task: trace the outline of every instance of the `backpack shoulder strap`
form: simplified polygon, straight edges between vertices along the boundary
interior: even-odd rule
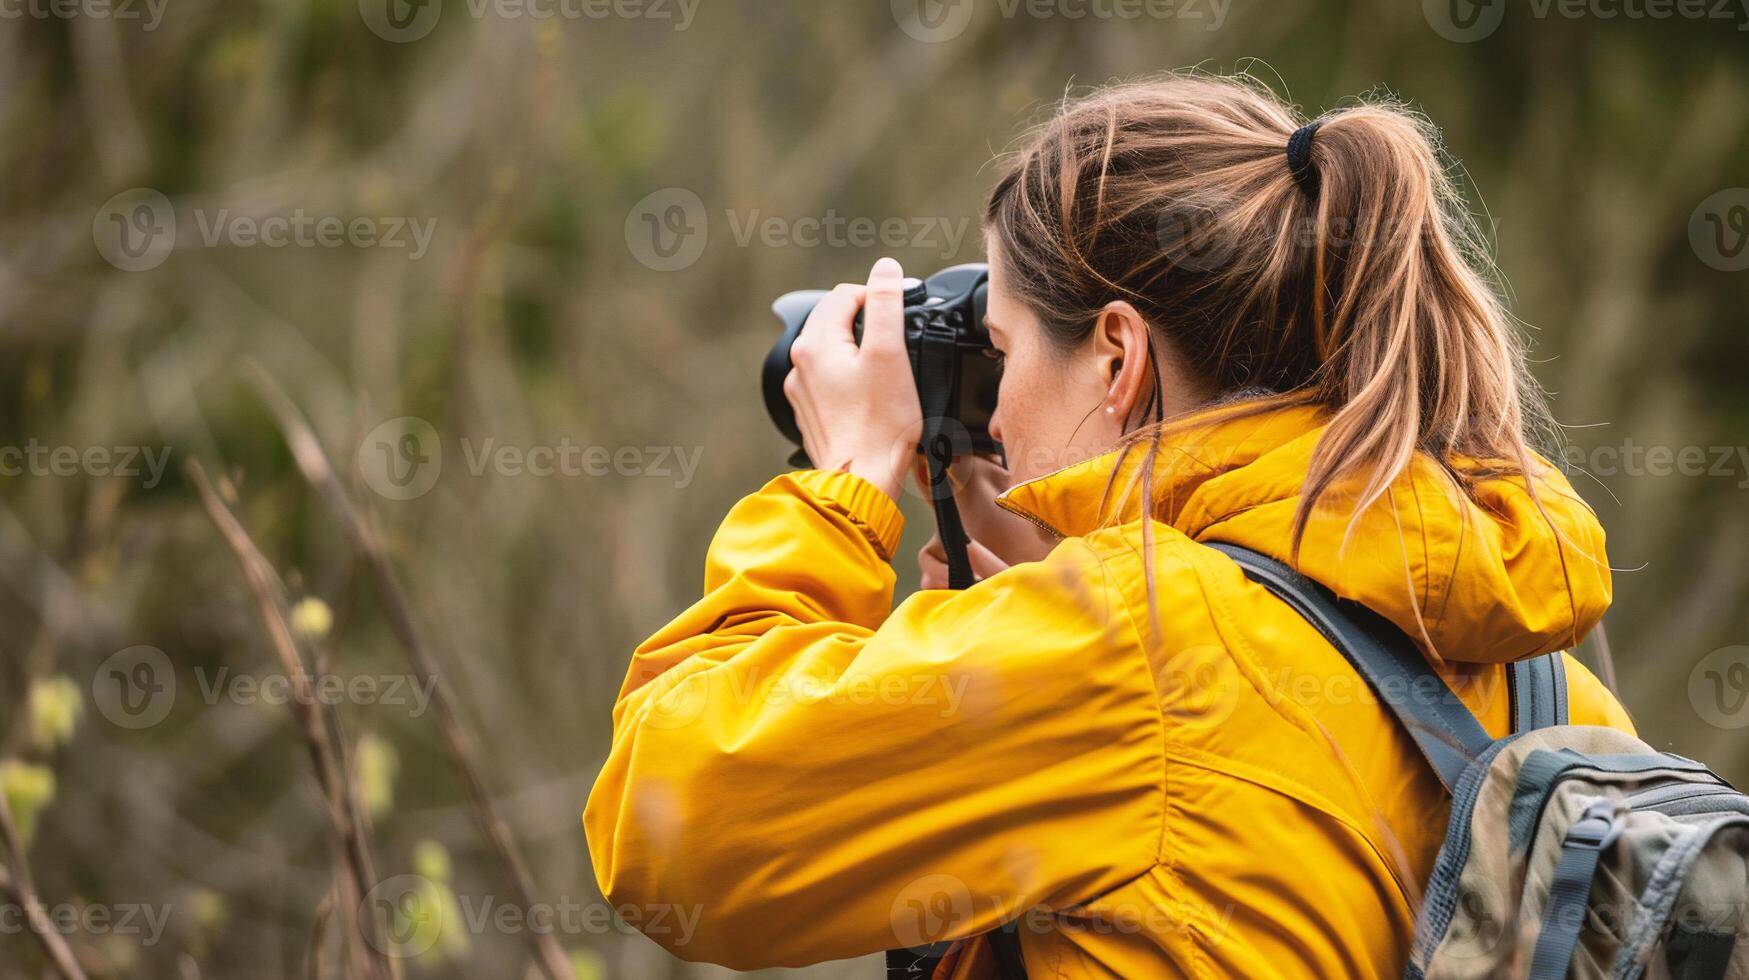
[[[1356,602],[1338,598],[1325,587],[1305,577],[1282,562],[1246,548],[1224,542],[1204,542],[1237,562],[1248,578],[1268,589],[1311,623],[1343,655],[1399,720],[1448,789],[1455,786],[1465,767],[1492,744],[1492,738],[1406,636],[1389,621]]]
[[[1556,653],[1514,662],[1509,665],[1508,679],[1511,698],[1514,732],[1524,732],[1552,726],[1567,725],[1569,716],[1565,664],[1561,653]]]
[[[1011,921],[998,929],[986,934],[996,961],[996,969],[999,980],[1026,980],[1027,975],[1019,942],[1017,921]]]

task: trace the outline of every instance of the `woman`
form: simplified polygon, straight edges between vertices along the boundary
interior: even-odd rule
[[[708,550],[704,598],[639,647],[615,710],[614,744],[584,813],[595,873],[610,902],[696,913],[695,931],[647,931],[679,956],[742,968],[801,964],[978,935],[1014,919],[1032,977],[1382,977],[1402,974],[1419,894],[1444,834],[1449,798],[1401,728],[1315,630],[1204,542],[1230,541],[1282,559],[1406,631],[1494,736],[1509,730],[1505,663],[1571,647],[1601,619],[1611,595],[1601,527],[1564,478],[1526,444],[1545,419],[1516,338],[1422,123],[1393,105],[1354,105],[1309,124],[1248,79],[1175,76],[1107,88],[1061,109],[1008,164],[985,209],[991,341],[1005,363],[993,433],[1004,445],[1008,471],[981,460],[960,492],[980,582],[963,592],[929,587],[892,608],[899,496],[920,422],[901,335],[899,265],[883,258],[863,285],[840,285],[807,321],[786,386],[816,469],[782,475],[733,507]],[[1565,657],[1573,723],[1631,727],[1623,709],[1583,666]],[[937,976],[991,976],[992,952],[984,939],[956,945]],[[921,555],[926,586],[946,582],[938,542]],[[860,307],[868,324],[860,349],[849,332]]]

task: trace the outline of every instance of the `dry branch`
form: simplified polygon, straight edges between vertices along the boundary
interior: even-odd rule
[[[340,917],[350,939],[351,957],[366,976],[386,979],[392,977],[385,955],[387,947],[373,911],[362,905],[373,887],[373,864],[369,845],[353,807],[353,797],[317,700],[312,694],[310,679],[284,616],[274,598],[271,566],[212,486],[202,466],[191,460],[186,468],[205,509],[239,563],[284,672],[294,685],[295,695],[288,702],[301,727],[324,800],[331,835],[350,885],[342,889],[343,908],[355,909],[355,914]]]
[[[29,929],[64,980],[86,980],[86,976],[64,939],[49,919],[36,892],[24,847],[16,828],[10,806],[4,793],[0,793],[0,834],[15,872],[6,866],[0,866],[0,890],[23,909],[29,924]]]
[[[300,410],[257,364],[249,364],[256,389],[275,420],[302,474],[339,522],[364,562],[394,633],[419,684],[428,687],[445,752],[467,796],[475,823],[497,858],[520,905],[525,909],[534,907],[533,877],[480,774],[478,749],[456,711],[443,675],[417,631],[407,600],[375,534],[361,518]],[[524,930],[536,963],[548,980],[575,980],[570,965],[556,939],[547,931]]]

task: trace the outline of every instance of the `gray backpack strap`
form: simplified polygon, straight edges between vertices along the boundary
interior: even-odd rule
[[[1568,703],[1565,666],[1561,652],[1518,661],[1509,665],[1508,681],[1513,709],[1513,732],[1520,733],[1548,727],[1568,724]]]
[[[1226,542],[1204,542],[1236,561],[1247,576],[1293,607],[1340,652],[1398,718],[1449,791],[1466,767],[1494,741],[1403,632],[1383,617],[1355,602],[1342,599],[1278,560]]]
[[[1565,980],[1585,922],[1587,905],[1601,854],[1620,834],[1623,823],[1613,800],[1600,800],[1567,829],[1544,908],[1541,930],[1536,942],[1528,980]]]

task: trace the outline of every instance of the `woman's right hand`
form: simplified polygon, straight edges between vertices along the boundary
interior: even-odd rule
[[[921,574],[921,589],[944,589],[949,587],[949,571],[946,555],[938,531],[918,553],[918,561]],[[968,541],[968,557],[975,581],[981,581],[1010,566],[974,539]]]
[[[1042,559],[1057,544],[1057,539],[1031,522],[996,505],[995,497],[1013,483],[1010,475],[995,456],[980,454],[956,457],[948,473],[955,487],[954,498],[969,539],[968,555],[974,576],[981,581],[1014,564]],[[938,533],[917,553],[923,588],[947,588],[948,580],[945,552]],[[919,459],[917,478],[919,487],[928,487],[927,466]]]

